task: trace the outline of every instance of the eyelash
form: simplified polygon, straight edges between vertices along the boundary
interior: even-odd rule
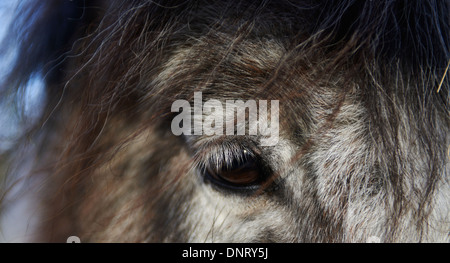
[[[235,160],[244,160],[244,152],[253,157],[257,157],[254,151],[247,148],[237,147],[233,145],[221,145],[220,148],[207,149],[203,150],[196,154],[195,162],[195,166],[199,171],[204,172],[208,168],[213,168],[217,171],[223,167],[226,166],[230,167]]]

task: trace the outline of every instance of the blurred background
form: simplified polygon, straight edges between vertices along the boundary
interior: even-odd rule
[[[20,116],[25,117],[26,121],[31,121],[40,115],[39,105],[43,98],[43,87],[42,80],[40,75],[35,75],[24,89],[20,91],[20,100],[7,100],[0,104],[0,154],[6,151],[12,146],[15,139],[22,134],[21,130]],[[11,62],[16,58],[15,41],[6,43],[4,39],[11,40],[8,31],[14,24],[12,20],[17,6],[20,0],[1,0],[0,5],[0,84],[11,69]],[[8,87],[1,86],[1,90],[7,89]],[[22,4],[27,2],[22,0]]]
[[[37,217],[33,216],[37,214],[37,206],[32,202],[32,198],[23,194],[26,188],[20,179],[28,170],[26,163],[18,164],[14,169],[9,161],[11,150],[16,150],[15,141],[23,134],[26,129],[26,123],[37,119],[40,114],[40,105],[44,98],[43,85],[42,79],[40,75],[36,75],[30,81],[20,92],[18,99],[14,99],[14,94],[10,97],[6,96],[0,99],[0,242],[24,242],[28,240],[32,234],[33,225]],[[25,4],[29,1],[42,1],[40,0],[0,0],[0,92],[9,89],[3,82],[4,78],[10,71],[17,52],[16,50],[17,42],[7,33],[14,24],[13,18],[18,4]],[[4,195],[6,189],[8,196]],[[14,40],[6,42],[4,40]]]
[[[11,23],[13,12],[17,3],[17,0],[2,0],[0,3],[0,52],[0,80],[3,80],[4,76],[9,72],[11,61],[14,56],[14,51],[10,47],[6,47],[3,42],[8,29]],[[7,150],[11,146],[8,138],[14,135],[16,128],[16,124],[12,115],[12,111],[13,109],[12,105],[8,105],[0,104],[0,123],[1,127],[0,132],[0,154]],[[2,91],[5,87],[1,87]]]

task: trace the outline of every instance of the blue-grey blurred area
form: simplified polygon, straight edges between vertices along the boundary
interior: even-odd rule
[[[30,171],[27,162],[21,162],[12,166],[10,159],[11,153],[14,152],[21,154],[28,151],[17,151],[17,141],[25,132],[30,127],[30,123],[35,123],[41,112],[41,107],[44,96],[43,82],[41,76],[37,74],[33,76],[26,86],[19,89],[13,87],[9,87],[5,80],[6,76],[11,72],[13,63],[17,52],[17,46],[20,41],[20,36],[14,37],[8,33],[11,26],[14,26],[14,18],[16,11],[17,4],[26,4],[25,0],[0,0],[0,90],[3,97],[0,100],[0,222],[0,242],[25,242],[31,240],[33,225],[37,212],[37,207],[33,202],[33,198],[24,193],[27,187],[22,179]],[[42,1],[40,0],[28,0],[31,1]]]
[[[0,155],[14,146],[14,142],[23,134],[29,123],[34,121],[40,114],[40,105],[43,99],[43,82],[40,75],[36,74],[29,82],[27,86],[20,89],[15,93],[10,94],[10,98],[0,100]],[[12,64],[16,56],[17,51],[16,47],[20,39],[12,39],[12,35],[8,34],[9,29],[14,25],[13,17],[18,4],[21,0],[2,0],[0,4],[0,82],[2,91],[9,89],[8,84],[4,83],[4,79],[12,69]]]

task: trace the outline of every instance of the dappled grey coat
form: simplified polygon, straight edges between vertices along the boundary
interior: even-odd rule
[[[197,1],[99,0],[83,1],[23,1],[6,45],[19,45],[15,66],[2,83],[2,100],[17,99],[30,78],[36,74],[43,76],[46,84],[46,100],[41,118],[26,126],[27,132],[10,154],[10,177],[14,178],[18,166],[29,162],[33,168],[28,178],[40,220],[32,236],[33,241],[65,241],[68,236],[78,236],[84,242],[148,241],[153,242],[365,242],[372,238],[385,242],[428,242],[449,240],[449,82],[446,72],[450,58],[450,1]],[[175,136],[171,131],[171,104],[178,99],[193,100],[194,91],[202,92],[204,100],[279,100],[279,142],[273,146],[261,146],[259,136]],[[23,156],[22,149],[35,148]]]

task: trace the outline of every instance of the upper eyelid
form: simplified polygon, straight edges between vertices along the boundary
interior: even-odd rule
[[[261,156],[261,151],[258,146],[258,141],[254,140],[254,138],[245,136],[246,138],[239,136],[210,136],[206,137],[193,135],[186,136],[182,136],[193,159],[193,167],[202,171],[207,168],[214,168],[218,170],[224,165],[229,164],[229,165],[237,158],[244,158],[244,149],[251,156],[256,157]]]
[[[246,154],[253,157],[256,155],[249,149],[244,148],[240,150],[231,149],[226,146],[221,146],[213,150],[209,150],[205,155],[197,155],[194,158],[194,162],[198,168],[204,169],[209,168],[216,169],[214,170],[219,171],[222,167],[226,166],[231,167],[234,162],[237,158],[239,161],[244,160]]]
[[[244,160],[247,155],[253,157],[257,156],[253,150],[247,147],[242,146],[238,145],[232,145],[227,144],[223,145],[219,145],[215,147],[202,148],[201,150],[197,150],[194,155],[194,167],[203,171],[207,168],[214,169],[218,172],[222,167],[227,166],[231,167],[231,166],[236,159],[240,160]]]

